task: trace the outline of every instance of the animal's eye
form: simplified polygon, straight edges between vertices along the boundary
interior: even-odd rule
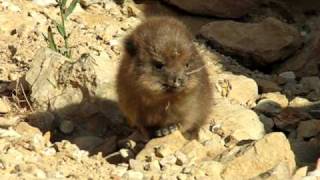
[[[190,62],[189,62],[185,64],[185,67],[188,68],[190,67]]]
[[[152,64],[156,69],[161,70],[164,66],[164,64],[163,63],[159,61],[154,60],[153,59]]]

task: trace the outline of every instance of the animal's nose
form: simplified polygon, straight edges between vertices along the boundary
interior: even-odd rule
[[[169,85],[173,88],[177,88],[182,86],[183,82],[183,78],[182,77],[174,76],[175,77],[171,77],[169,80]]]

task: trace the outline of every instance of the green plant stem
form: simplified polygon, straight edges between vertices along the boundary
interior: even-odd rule
[[[68,46],[68,39],[66,31],[63,37],[64,41],[64,46],[65,50],[64,55],[68,57],[69,58],[71,57],[71,53]],[[59,1],[60,13],[61,21],[63,29],[65,30],[65,20],[64,16],[65,12],[65,8],[64,10],[61,4],[61,0]]]

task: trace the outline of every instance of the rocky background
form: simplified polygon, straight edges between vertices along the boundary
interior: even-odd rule
[[[318,179],[320,168],[320,161],[317,168],[316,162],[320,154],[320,1],[314,0],[177,0],[148,1],[144,0],[81,0],[66,24],[70,39],[72,59],[67,58],[47,48],[47,44],[43,36],[53,21],[59,19],[59,10],[54,0],[0,0],[0,179],[127,179],[134,180],[151,179],[176,180],[204,179]],[[137,131],[128,127],[117,107],[117,100],[114,88],[114,79],[119,61],[123,52],[122,39],[144,19],[155,15],[175,16],[184,22],[193,33],[196,39],[195,43],[206,63],[215,92],[213,110],[207,125],[202,128],[198,140],[187,140],[177,131],[170,135],[146,142]],[[62,47],[62,38],[57,42]]]

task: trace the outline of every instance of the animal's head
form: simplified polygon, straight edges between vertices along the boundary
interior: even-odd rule
[[[181,22],[171,18],[166,19],[162,18],[153,18],[138,26],[137,29],[127,38],[126,45],[126,50],[130,57],[134,69],[136,82],[139,83],[139,87],[154,94],[172,94],[181,92],[185,90],[190,90],[197,86],[199,78],[198,73],[193,73],[191,72],[203,66],[203,64],[192,41],[192,36]]]

